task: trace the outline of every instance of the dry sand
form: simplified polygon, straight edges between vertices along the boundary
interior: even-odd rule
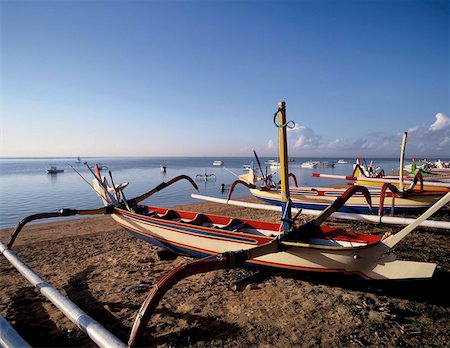
[[[189,278],[181,282],[165,295],[148,326],[144,341],[147,346],[174,347],[275,347],[297,346],[302,347],[423,346],[448,347],[450,340],[450,260],[449,231],[419,228],[397,246],[396,253],[402,259],[438,262],[439,268],[433,279],[424,281],[368,282],[350,276],[301,273],[294,274],[264,273],[255,284],[235,293],[229,289],[230,284],[251,273],[243,270],[229,271],[217,271]],[[129,235],[116,225],[109,216],[27,226],[14,244],[14,251],[34,270],[122,340],[126,342],[137,311],[148,291],[133,291],[125,296],[124,291],[130,285],[144,283],[153,284],[177,264],[187,259],[182,257],[172,260],[160,260],[156,248]],[[0,312],[32,346],[96,346],[35,289],[2,257],[0,261]],[[279,214],[201,202],[184,209],[278,222]],[[327,223],[380,234],[386,231],[386,227],[353,222],[349,223],[331,220]],[[2,230],[0,238],[5,244],[11,230]],[[448,214],[440,217],[446,220],[450,218]]]

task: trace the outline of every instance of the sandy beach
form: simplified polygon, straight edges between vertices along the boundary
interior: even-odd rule
[[[432,280],[391,282],[369,282],[340,274],[280,273],[261,273],[258,280],[240,291],[229,290],[232,283],[252,273],[248,270],[218,271],[191,277],[181,282],[165,295],[148,326],[144,338],[145,346],[172,347],[308,347],[424,346],[445,347],[450,343],[450,231],[419,228],[397,246],[395,251],[400,259],[436,262],[439,267]],[[131,236],[115,224],[109,216],[27,226],[17,240],[13,249],[30,267],[118,337],[126,343],[137,311],[147,294],[147,290],[136,290],[124,295],[124,290],[131,285],[144,283],[152,285],[176,265],[190,259],[180,256],[173,260],[162,259],[158,254],[158,249]],[[33,287],[2,257],[0,261],[0,312],[32,346],[96,346],[79,330]],[[277,222],[280,214],[208,203],[198,203],[182,209]],[[389,230],[395,232],[401,228],[331,220],[326,223],[355,230],[381,234]],[[11,229],[0,231],[1,242],[7,242]],[[450,219],[448,213],[443,218]]]

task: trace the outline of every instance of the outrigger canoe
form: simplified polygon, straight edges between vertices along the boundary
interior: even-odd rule
[[[421,171],[417,171],[412,178],[410,175],[401,177],[399,176],[385,176],[371,177],[366,175],[360,167],[356,166],[351,176],[327,174],[315,173],[312,174],[313,177],[328,178],[350,181],[354,181],[355,184],[370,187],[382,189],[380,188],[387,183],[395,186],[399,189],[403,186],[409,185],[414,187],[411,189],[415,192],[428,192],[439,191],[446,192],[450,190],[450,176],[425,176],[426,173]],[[418,178],[421,178],[420,185],[417,186]]]
[[[355,184],[370,187],[381,188],[387,184],[395,187],[402,193],[405,185],[413,185],[409,190],[417,192],[430,191],[441,191],[446,192],[450,190],[449,176],[434,175],[430,176],[430,173],[422,170],[414,170],[412,178],[409,174],[405,175],[404,170],[405,169],[404,162],[405,152],[408,134],[404,132],[402,141],[400,155],[399,171],[398,176],[385,176],[383,169],[378,175],[372,176],[368,170],[357,163],[354,169],[352,176],[341,176],[313,173],[313,176],[349,180],[355,181]],[[417,178],[420,178],[420,186],[416,186]]]
[[[356,213],[376,213],[380,214],[389,212],[394,208],[394,212],[411,212],[422,211],[436,203],[447,191],[428,191],[418,192],[402,197],[395,193],[391,192],[387,192],[383,193],[380,189],[369,189],[372,200],[372,206],[369,206],[366,202],[363,194],[359,193],[354,195],[340,208],[339,212]],[[304,209],[323,210],[333,203],[335,199],[344,193],[345,189],[329,187],[297,187],[291,186],[290,188],[292,205],[297,208]],[[249,188],[250,193],[255,197],[267,203],[274,205],[281,205],[281,190],[273,187],[262,189],[256,188]],[[231,199],[231,193],[227,198]]]
[[[368,170],[356,163],[352,176],[347,176],[313,173],[313,177],[320,177],[336,179],[353,180],[352,184],[367,187],[370,192],[372,200],[372,206],[366,204],[364,197],[361,193],[355,193],[339,210],[346,213],[360,213],[365,214],[377,212],[380,216],[387,212],[413,212],[422,211],[431,206],[450,190],[450,183],[423,180],[422,172],[418,172],[412,180],[404,181],[402,170],[398,178],[384,178],[384,170],[375,177],[369,177],[365,174]],[[323,210],[345,192],[346,188],[322,187],[298,187],[296,178],[294,174],[289,174],[294,180],[295,186],[289,187],[292,206],[300,209]],[[270,176],[264,175],[258,157],[254,152],[262,178],[258,178],[252,170],[240,176],[230,187],[228,198],[230,200],[234,187],[238,184],[242,184],[248,187],[253,196],[267,203],[274,205],[282,205],[282,189],[273,183]],[[406,131],[402,141],[400,168],[403,168],[404,154],[407,137]],[[257,182],[262,182],[260,188],[256,187]],[[410,185],[406,190],[405,184]]]
[[[11,248],[17,236],[25,224],[33,220],[52,217],[78,215],[108,214],[127,231],[141,239],[162,248],[199,259],[179,266],[161,279],[150,292],[138,313],[130,337],[129,346],[136,345],[141,334],[162,297],[177,282],[191,275],[221,269],[227,269],[247,266],[264,267],[287,270],[330,272],[339,272],[358,275],[366,279],[404,279],[432,277],[437,264],[426,262],[398,260],[391,249],[404,238],[419,224],[438,210],[450,200],[449,192],[417,220],[394,235],[386,234],[382,237],[368,233],[356,233],[339,228],[321,225],[325,220],[356,192],[362,192],[370,204],[370,194],[366,188],[358,186],[351,187],[342,196],[338,198],[316,218],[302,225],[297,225],[290,215],[291,207],[287,177],[287,156],[286,129],[291,123],[286,121],[285,102],[280,102],[274,117],[274,122],[279,131],[282,186],[282,205],[283,209],[280,224],[179,210],[174,210],[144,205],[140,203],[167,186],[185,178],[197,189],[195,182],[187,176],[180,176],[159,185],[153,189],[135,198],[126,199],[124,192],[126,184],[116,185],[109,171],[110,182],[97,165],[92,172],[94,178],[92,187],[104,202],[104,207],[90,210],[80,210],[64,209],[58,212],[31,215],[20,222],[13,233],[7,247]]]
[[[420,190],[417,177],[407,192],[400,192],[395,188],[391,186],[391,190],[387,190],[388,186],[383,187],[368,187],[372,201],[372,206],[368,205],[362,193],[356,193],[346,201],[346,203],[339,210],[340,212],[365,214],[374,212],[380,215],[393,210],[396,212],[413,212],[422,211],[436,203],[448,190],[444,189],[440,190]],[[297,187],[297,181],[294,175],[290,174],[294,179],[295,186],[290,186],[289,189],[292,206],[301,209],[323,210],[333,203],[336,198],[344,194],[347,188],[323,187]],[[248,187],[251,194],[255,197],[267,203],[274,205],[281,205],[281,188],[265,182],[267,178],[258,178],[250,168],[248,173],[242,175],[231,185],[228,196],[229,200],[232,195],[235,185],[242,184]],[[258,188],[256,184],[260,181],[264,182],[262,186]]]

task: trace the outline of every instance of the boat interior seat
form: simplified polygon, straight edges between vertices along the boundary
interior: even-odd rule
[[[197,225],[201,225],[205,223],[209,224],[213,224],[212,223],[211,219],[207,216],[201,213],[197,213],[194,218],[190,220],[182,219],[182,222],[185,223]]]
[[[144,206],[137,206],[137,208],[135,208],[136,213],[141,214],[143,215],[152,217],[157,215],[157,213],[155,211],[151,210]]]
[[[232,231],[236,231],[241,228],[245,227],[248,224],[245,222],[236,218],[231,219],[225,226],[221,227],[221,229],[223,229]]]
[[[180,219],[180,217],[178,213],[176,211],[169,209],[164,214],[159,216],[159,218],[167,220],[171,220]]]

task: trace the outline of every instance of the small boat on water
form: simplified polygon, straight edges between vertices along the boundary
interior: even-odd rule
[[[280,163],[278,162],[273,162],[270,164],[270,168],[273,169],[279,169],[280,167]]]
[[[324,161],[321,161],[317,162],[317,164],[315,168],[334,168],[335,164],[334,162]]]
[[[335,166],[335,163],[327,161],[306,161],[301,164],[301,168],[331,168]]]
[[[205,181],[205,182],[209,180],[216,180],[216,175],[213,173],[209,173],[208,175],[206,168],[205,169],[204,173],[197,174],[196,176],[196,180]]]
[[[276,160],[272,159],[265,161],[264,163],[269,166],[272,170],[277,169],[281,168],[280,167],[280,162]]]
[[[224,162],[220,160],[216,160],[214,161],[213,162],[213,166],[223,166],[224,164]]]
[[[272,159],[268,160],[264,163],[266,164],[270,164],[269,165],[273,163],[277,163],[279,161]]]
[[[167,172],[166,171],[166,165],[162,164],[160,166],[160,171],[163,173]]]
[[[316,161],[306,161],[301,164],[301,168],[316,168],[318,164],[318,162]]]
[[[108,170],[108,167],[107,166],[100,163],[96,165],[101,169],[99,170]],[[95,169],[95,166],[91,166],[88,168],[92,169]],[[85,163],[87,163],[86,161]]]
[[[348,164],[348,161],[344,160],[345,159],[341,159],[337,161],[337,164]]]
[[[64,169],[60,169],[55,166],[57,165],[49,165],[49,166],[46,170],[47,174],[55,174],[64,172]]]

